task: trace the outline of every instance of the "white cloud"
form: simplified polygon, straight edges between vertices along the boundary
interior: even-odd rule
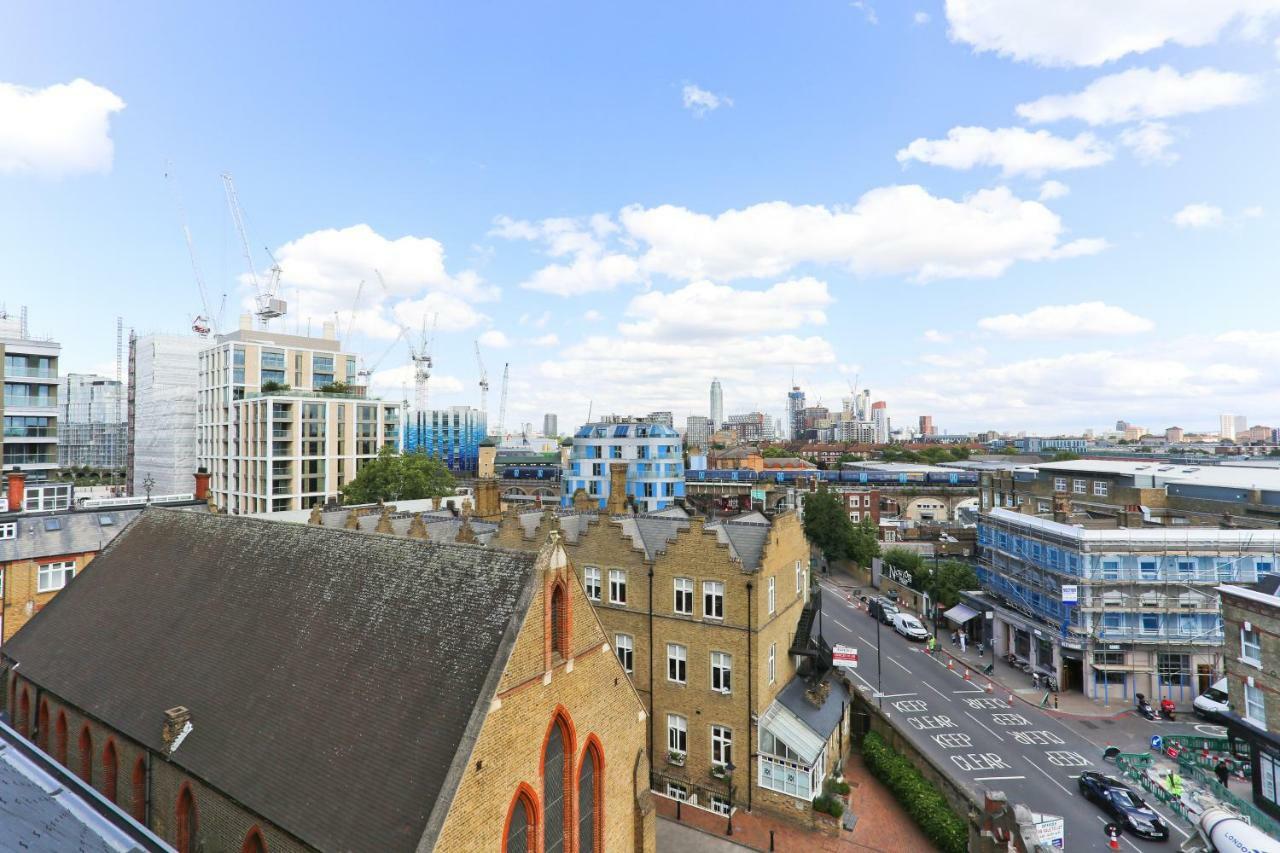
[[[507,335],[500,330],[492,329],[480,335],[478,339],[479,344],[486,347],[499,348],[509,347],[511,342]]]
[[[869,3],[864,0],[852,0],[850,6],[862,12],[866,22],[872,25],[877,25],[879,22],[875,9]]]
[[[1131,149],[1141,162],[1169,164],[1177,160],[1178,154],[1168,150],[1175,140],[1173,135],[1167,125],[1161,122],[1144,122],[1136,126],[1125,128],[1119,136],[1120,143]]]
[[[984,318],[978,322],[980,328],[1005,337],[1018,339],[1073,338],[1096,336],[1131,335],[1149,331],[1155,327],[1150,320],[1137,316],[1122,308],[1099,302],[1089,302],[1070,305],[1054,305],[1042,306],[1022,315],[1008,314]]]
[[[1172,216],[1172,222],[1180,228],[1200,228],[1217,227],[1223,223],[1224,217],[1222,209],[1216,206],[1202,203],[1193,203],[1187,205]]]
[[[424,323],[429,335],[433,323],[440,332],[463,331],[488,322],[490,318],[477,310],[470,304],[448,293],[430,292],[418,299],[406,300],[395,304],[393,311],[397,318],[407,326],[416,338],[421,335]]]
[[[685,84],[682,90],[682,101],[684,108],[692,112],[696,117],[700,117],[723,106],[728,107],[734,106],[730,97],[703,89],[694,84]]]
[[[1215,340],[1219,343],[1227,345],[1234,350],[1242,349],[1252,356],[1268,359],[1275,361],[1280,360],[1280,332],[1276,331],[1242,330],[1233,330],[1218,335]]]
[[[110,133],[110,117],[125,108],[125,101],[109,90],[82,78],[71,82],[37,89],[0,82],[0,173],[30,173],[51,176],[111,171],[114,149]]]
[[[1041,201],[1047,201],[1067,196],[1070,192],[1069,186],[1056,180],[1050,179],[1040,185],[1038,199]]]
[[[623,334],[670,340],[702,340],[715,337],[735,337],[772,331],[789,331],[808,325],[826,324],[826,307],[833,302],[825,282],[807,277],[778,283],[763,291],[739,289],[706,281],[697,281],[671,292],[651,291],[633,298],[625,313],[636,321],[619,326]]]
[[[382,397],[389,401],[406,398],[411,400],[414,392],[415,365],[408,363],[407,351],[404,355],[406,363],[401,365],[376,371],[370,376],[369,383],[373,395]],[[455,376],[433,373],[428,382],[428,391],[429,405],[434,405],[431,401],[436,394],[458,393],[470,388]]]
[[[1140,54],[1170,43],[1192,48],[1212,43],[1232,25],[1239,25],[1244,35],[1258,36],[1263,24],[1280,15],[1280,0],[1103,0],[1072,0],[1068,2],[1030,3],[1025,0],[946,0],[946,11],[952,40],[969,44],[978,52],[993,52],[1018,60],[1053,66],[1097,66],[1132,53]]]
[[[937,367],[950,368],[975,367],[985,363],[988,355],[987,351],[981,347],[974,348],[948,353],[930,353],[921,355],[918,360],[924,364]]]
[[[557,334],[553,333],[549,333],[528,340],[528,345],[544,347],[557,346],[560,342]]]
[[[913,22],[917,25],[926,25],[931,21],[931,17],[929,13],[922,11],[918,11],[913,14]]]
[[[953,340],[953,334],[945,333],[935,329],[928,329],[923,333],[922,337],[925,342],[942,344],[949,343]]]
[[[1019,199],[1004,187],[979,191],[960,200],[935,197],[916,184],[871,189],[850,208],[768,202],[712,216],[669,204],[647,209],[637,206],[624,209],[619,219],[627,235],[648,247],[639,258],[643,270],[685,280],[778,277],[802,263],[835,263],[864,275],[909,275],[918,280],[998,276],[1016,261],[1039,261],[1097,253],[1107,247],[1102,239],[1079,239],[1063,244],[1064,229],[1060,217],[1038,202]]]
[[[622,284],[639,282],[644,278],[635,259],[626,254],[606,249],[605,240],[619,228],[604,214],[596,214],[585,220],[566,218],[551,218],[534,222],[499,216],[490,234],[508,239],[541,242],[546,254],[554,258],[569,258],[568,263],[555,263],[535,271],[532,276],[520,284],[523,288],[563,296],[571,296],[611,290]]]
[[[1206,67],[1183,75],[1166,64],[1157,69],[1135,68],[1096,79],[1079,92],[1063,95],[1050,95],[1016,106],[1017,113],[1031,123],[1045,123],[1071,119],[1081,120],[1093,126],[1145,120],[1162,119],[1247,103],[1260,97],[1262,88],[1258,77]]]
[[[1051,171],[1093,167],[1108,162],[1112,157],[1109,147],[1090,133],[1081,133],[1073,139],[1058,137],[1044,130],[1031,132],[1023,128],[954,127],[948,133],[946,139],[931,140],[919,137],[897,153],[896,158],[901,164],[912,160],[955,169],[968,169],[978,166],[999,166],[1006,176],[1024,174],[1035,176]]]
[[[1253,205],[1245,208],[1241,214],[1243,218],[1259,218],[1263,216],[1265,212],[1262,206]]]

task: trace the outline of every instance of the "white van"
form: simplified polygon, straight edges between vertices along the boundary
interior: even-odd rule
[[[899,612],[893,616],[893,626],[896,632],[909,639],[923,641],[928,637],[928,632],[917,618],[909,614]]]
[[[1193,705],[1194,711],[1197,716],[1211,719],[1217,713],[1229,710],[1228,691],[1228,682],[1226,678],[1222,678],[1203,693],[1195,698]]]

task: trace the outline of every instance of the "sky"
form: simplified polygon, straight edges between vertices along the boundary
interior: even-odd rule
[[[435,322],[429,405],[479,404],[477,342],[490,380],[490,423],[496,423],[503,364],[511,365],[506,429],[556,412],[562,431],[600,414],[707,414],[711,378],[722,380],[726,412],[782,412],[793,377],[811,402],[837,408],[854,383],[887,402],[895,427],[928,413],[942,431],[1017,430],[1046,434],[1131,424],[1216,430],[1219,412],[1280,426],[1280,342],[1276,255],[1280,194],[1280,0],[816,2],[369,4],[0,3],[0,306],[28,306],[31,330],[63,343],[62,372],[114,372],[116,316],[136,332],[187,333],[199,314],[232,331],[275,257],[290,313],[272,327],[301,334],[337,317],[346,348],[361,353],[378,391],[393,399],[414,396],[406,342]],[[224,195],[222,173],[233,175],[250,236],[247,262]],[[182,230],[186,221],[207,295],[202,299]]]

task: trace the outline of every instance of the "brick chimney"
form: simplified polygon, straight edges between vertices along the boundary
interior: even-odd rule
[[[1071,505],[1070,500],[1066,497],[1055,496],[1053,499],[1053,521],[1061,523],[1067,523],[1071,510]]]
[[[606,508],[607,514],[611,516],[628,514],[626,503],[627,467],[626,461],[610,464],[609,471],[610,485]]]
[[[162,741],[166,753],[170,753],[176,748],[176,744],[184,729],[191,721],[191,712],[184,706],[176,706],[165,711],[162,732]]]
[[[15,468],[7,474],[7,498],[8,510],[14,512],[21,511],[24,503],[25,489],[25,473]]]
[[[495,518],[501,514],[499,494],[499,482],[495,479],[486,478],[477,480],[475,486],[475,509],[474,514],[476,518],[485,519]]]
[[[194,475],[195,482],[194,495],[195,500],[200,501],[204,501],[208,499],[211,475],[205,467],[201,466]]]

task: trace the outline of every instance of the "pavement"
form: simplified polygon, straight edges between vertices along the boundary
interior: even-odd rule
[[[980,799],[986,790],[1003,790],[1011,801],[1024,803],[1033,811],[1065,818],[1066,850],[1108,850],[1103,812],[1080,795],[1077,780],[1083,770],[1115,773],[1114,766],[1102,763],[1101,752],[1109,743],[1127,751],[1147,751],[1151,734],[1179,730],[1196,731],[1194,718],[1162,726],[1125,712],[1078,713],[1093,703],[1082,695],[1080,704],[1060,693],[1058,712],[1038,707],[1043,691],[1033,691],[1025,673],[1004,667],[1014,678],[1002,675],[999,662],[992,682],[964,663],[978,662],[963,655],[959,666],[949,652],[960,653],[947,642],[943,651],[930,656],[922,643],[909,641],[873,618],[856,602],[851,604],[830,576],[820,578],[824,589],[821,632],[828,643],[853,646],[859,650],[859,667],[847,671],[862,694],[875,699],[894,725],[954,781]],[[1155,803],[1173,828],[1173,844],[1185,841],[1185,827]],[[1122,848],[1137,851],[1149,843],[1122,836]]]

